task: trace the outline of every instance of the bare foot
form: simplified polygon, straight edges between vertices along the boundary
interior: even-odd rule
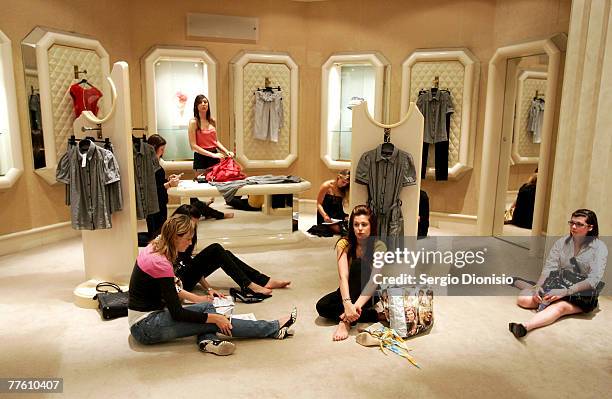
[[[279,326],[283,326],[289,321],[290,317],[289,315],[285,316],[284,316],[278,319],[279,325]]]
[[[291,284],[291,281],[280,280],[270,279],[266,285],[265,284],[265,288],[273,289],[280,288],[284,288]]]
[[[261,286],[252,282],[252,283],[248,285],[248,288],[255,292],[255,293],[259,293],[267,295],[271,295],[272,294],[272,290],[268,288],[264,287]]]
[[[338,326],[333,336],[333,341],[339,341],[347,339],[349,335],[350,325],[350,324],[343,321],[342,321],[340,322],[339,322]]]
[[[232,217],[234,217],[234,213],[224,213],[224,219],[234,218]]]

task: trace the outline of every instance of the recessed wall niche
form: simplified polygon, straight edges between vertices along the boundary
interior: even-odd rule
[[[32,138],[35,172],[50,184],[56,184],[55,171],[58,160],[67,148],[67,140],[73,133],[73,123],[76,118],[77,109],[82,108],[90,110],[97,107],[98,115],[104,115],[111,107],[112,100],[111,89],[104,77],[110,76],[109,58],[108,54],[99,41],[87,36],[39,27],[35,27],[21,43],[24,68],[31,134]],[[83,86],[83,92],[96,89],[96,97],[84,95],[73,99],[71,89],[76,86]]]
[[[337,53],[329,57],[322,67],[321,100],[321,158],[330,169],[346,169],[350,167],[352,157],[351,150],[352,122],[352,106],[364,100],[368,103],[368,112],[379,122],[386,123],[388,119],[388,107],[389,89],[388,85],[390,69],[390,64],[382,54],[374,52],[369,53]]]
[[[163,136],[168,144],[162,161],[164,165],[173,170],[187,170],[192,169],[193,152],[190,146],[188,136],[188,124],[193,115],[193,105],[195,97],[199,94],[203,94],[209,99],[211,116],[216,119],[218,106],[216,92],[217,62],[205,48],[154,46],[142,57],[145,84],[143,96],[146,100],[147,130],[149,134],[157,133]]]
[[[411,102],[416,102],[420,91],[425,90],[429,91],[433,87],[441,90],[448,89],[454,106],[454,111],[451,115],[448,136],[449,145],[448,174],[448,179],[458,179],[473,166],[475,136],[476,136],[476,122],[477,100],[480,67],[478,59],[466,47],[456,49],[424,49],[413,52],[402,64],[402,78],[401,111],[403,116],[407,111]],[[427,177],[435,176],[434,160],[433,156],[428,156]],[[429,149],[432,153],[435,146],[429,145]]]
[[[230,113],[234,115],[230,131],[235,144],[237,158],[245,168],[288,168],[297,158],[298,142],[297,138],[298,126],[298,66],[289,54],[280,52],[240,52],[231,60],[230,89],[234,99],[230,103]]]

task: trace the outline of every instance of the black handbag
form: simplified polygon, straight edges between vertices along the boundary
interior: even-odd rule
[[[122,291],[120,287],[117,284],[109,282],[102,282],[96,285],[96,290],[98,293],[93,298],[94,300],[98,299],[98,307],[100,310],[103,318],[108,320],[121,317],[124,317],[128,315],[128,303],[129,293]],[[108,287],[112,288],[117,292],[111,292],[100,289],[103,287]]]

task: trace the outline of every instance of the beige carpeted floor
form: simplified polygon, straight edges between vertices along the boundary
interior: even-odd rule
[[[198,352],[193,338],[147,347],[137,344],[130,338],[125,318],[103,322],[96,310],[77,308],[72,301],[72,289],[84,279],[80,239],[72,239],[0,258],[0,377],[64,377],[64,394],[48,397],[193,398],[203,397],[218,398],[268,397],[327,398],[343,397],[474,398],[609,397],[612,386],[612,302],[609,297],[601,298],[599,311],[590,316],[569,317],[546,328],[531,333],[522,341],[516,340],[507,330],[508,321],[521,321],[530,317],[530,312],[516,308],[513,297],[436,297],[435,302],[435,325],[429,334],[411,339],[408,343],[420,365],[420,370],[394,354],[386,356],[376,348],[364,348],[355,343],[354,334],[344,342],[332,342],[333,325],[318,318],[314,306],[319,297],[337,287],[337,275],[331,239],[306,241],[291,249],[238,253],[244,260],[266,273],[293,280],[291,288],[275,291],[273,298],[254,305],[238,304],[237,313],[254,312],[259,319],[273,318],[287,313],[294,304],[299,308],[296,336],[286,340],[236,340],[237,349],[234,355],[224,358]],[[209,280],[218,287],[228,288],[234,285],[224,274],[216,273]]]

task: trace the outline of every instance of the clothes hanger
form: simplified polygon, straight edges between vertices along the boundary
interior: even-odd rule
[[[79,150],[80,151],[84,152],[88,151],[92,142],[90,137],[86,137],[86,138],[80,140],[78,144]]]
[[[381,153],[384,155],[389,156],[392,154],[395,149],[394,145],[390,140],[390,128],[384,128],[384,141],[381,147]]]
[[[89,83],[87,79],[84,78],[76,84],[80,85],[85,84],[89,86],[90,88],[94,88],[96,86],[94,86],[90,83]]]

